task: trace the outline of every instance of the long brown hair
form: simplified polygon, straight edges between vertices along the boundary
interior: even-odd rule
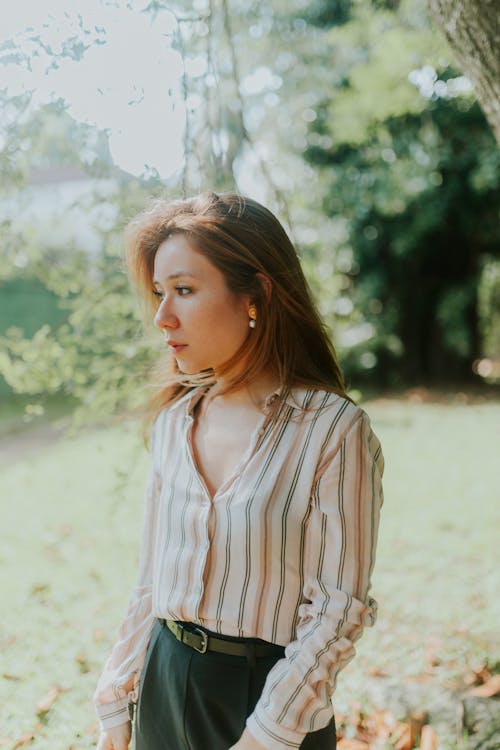
[[[265,370],[274,371],[285,390],[297,385],[310,386],[327,390],[348,398],[335,350],[315,305],[296,252],[282,225],[272,213],[258,202],[238,194],[206,192],[189,199],[174,201],[157,200],[130,222],[127,228],[126,259],[129,276],[142,304],[145,323],[149,327],[159,304],[158,299],[153,293],[153,271],[155,255],[160,244],[173,234],[182,233],[188,237],[194,248],[205,256],[224,276],[228,289],[237,294],[249,295],[257,311],[257,327],[251,330],[237,353],[217,371],[229,381],[228,390],[248,382]],[[180,372],[172,355],[167,352],[158,363],[153,374],[153,394],[149,402],[149,414],[152,418],[163,408],[180,397],[194,386],[216,381],[212,371],[190,376]],[[272,284],[271,294],[267,296],[258,274],[266,274]],[[243,373],[230,375],[242,358],[249,364]]]

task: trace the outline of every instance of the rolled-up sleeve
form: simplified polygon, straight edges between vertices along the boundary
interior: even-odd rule
[[[153,461],[146,487],[141,539],[138,578],[130,598],[126,615],[119,629],[118,637],[99,679],[94,696],[94,702],[99,720],[102,729],[109,729],[129,721],[128,705],[136,696],[141,672],[154,622],[152,614],[152,590],[153,546],[158,504],[161,488],[160,476],[156,470]]]
[[[247,720],[248,729],[261,744],[270,750],[285,750],[299,747],[306,733],[325,727],[334,715],[331,698],[339,671],[355,656],[354,644],[362,634],[364,627],[374,625],[377,613],[377,602],[368,595],[374,562],[380,511],[383,502],[382,477],[384,462],[380,444],[372,429],[367,414],[361,408],[345,434],[324,456],[317,470],[311,494],[305,541],[303,602],[300,607],[296,638],[286,647],[285,655],[269,673],[261,696],[253,712]]]

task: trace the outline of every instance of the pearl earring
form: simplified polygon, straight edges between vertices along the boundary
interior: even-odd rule
[[[256,324],[256,309],[253,305],[249,307],[248,313],[250,318],[249,323],[249,327],[251,328],[255,328]]]

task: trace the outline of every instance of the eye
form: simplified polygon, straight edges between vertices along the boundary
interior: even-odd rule
[[[154,296],[158,297],[158,298],[162,299],[164,295],[163,294],[163,293],[158,290],[154,288],[152,290]]]
[[[179,285],[174,288],[179,292],[179,296],[186,296],[186,295],[191,293],[192,292],[192,288],[183,285]]]

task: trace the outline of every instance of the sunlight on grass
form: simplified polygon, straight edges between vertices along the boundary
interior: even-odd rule
[[[110,429],[85,431],[72,438],[43,443],[24,457],[21,441],[17,461],[3,464],[0,481],[3,538],[0,553],[0,569],[3,610],[0,636],[3,664],[0,685],[0,738],[13,743],[27,731],[36,734],[31,747],[49,750],[91,748],[95,744],[96,726],[91,699],[97,676],[114,638],[135,578],[143,492],[149,459],[136,426],[126,425]],[[400,678],[429,673],[429,648],[435,656],[431,671],[435,681],[458,681],[469,665],[492,656],[500,614],[500,600],[493,590],[498,562],[499,519],[495,451],[500,413],[500,404],[450,406],[413,404],[380,400],[366,405],[386,455],[385,494],[378,558],[371,592],[379,602],[379,623],[359,641],[357,660],[340,675],[334,702],[337,710],[345,711],[353,700],[363,700],[370,670],[378,669]],[[36,706],[54,684],[64,689],[51,708],[37,717]]]

